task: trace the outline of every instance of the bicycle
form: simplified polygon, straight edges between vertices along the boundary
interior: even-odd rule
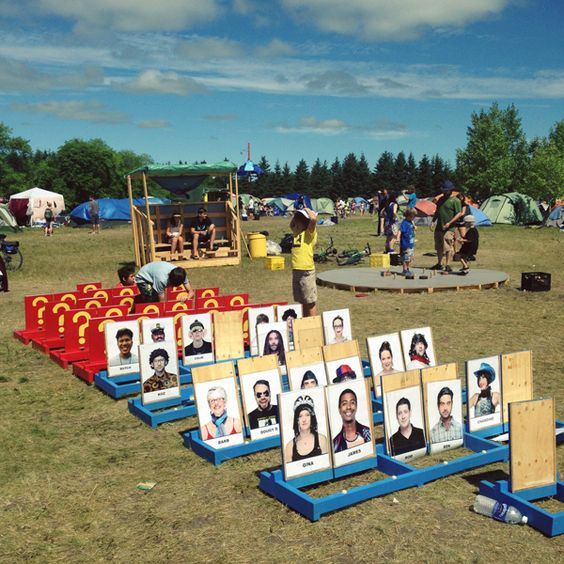
[[[0,252],[4,261],[7,270],[12,271],[17,271],[23,266],[23,256],[19,248],[19,241],[6,241],[6,234],[0,234]]]
[[[329,261],[333,257],[337,254],[337,250],[334,246],[332,237],[330,237],[330,241],[328,246],[323,250],[314,254],[313,258],[314,262],[319,263],[324,263]]]
[[[361,251],[357,250],[352,250],[346,251],[347,255],[343,256],[337,257],[337,262],[338,266],[352,265],[356,264],[360,262],[367,256],[371,255],[371,249],[369,243],[367,243],[365,248]]]

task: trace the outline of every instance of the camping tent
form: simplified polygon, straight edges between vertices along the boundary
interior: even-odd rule
[[[524,194],[513,192],[500,195],[491,196],[482,203],[480,209],[491,219],[492,223],[511,224],[521,225],[541,223],[543,218],[538,205],[532,198]]]
[[[131,213],[129,199],[115,199],[104,198],[96,200],[100,207],[100,218],[107,221],[131,221]],[[80,204],[72,210],[70,214],[72,219],[78,224],[82,224],[90,221],[89,206],[89,202],[85,202]],[[149,197],[149,204],[167,204],[171,202],[168,199]],[[140,206],[145,204],[145,198],[138,198],[133,200],[134,205]]]
[[[18,228],[17,222],[15,218],[9,210],[7,204],[0,204],[0,232],[9,231],[16,231]]]
[[[551,227],[563,228],[564,224],[564,205],[556,205],[551,211],[545,222],[545,226]]]
[[[36,187],[10,196],[9,205],[9,209],[16,219],[19,225],[24,225],[28,222],[30,226],[44,220],[44,212],[47,207],[47,203],[51,203],[55,216],[63,212],[65,208],[64,197],[60,194]]]
[[[491,226],[492,222],[488,216],[480,209],[470,205],[468,207],[470,213],[475,219],[475,225],[483,227],[486,226]]]
[[[321,197],[323,198],[311,199],[311,209],[312,209],[319,214],[328,214],[334,217],[336,214],[334,202],[330,198]]]

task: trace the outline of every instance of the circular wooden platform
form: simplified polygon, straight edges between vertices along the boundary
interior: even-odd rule
[[[411,269],[415,276],[414,280],[406,279],[400,275],[401,267],[393,267],[388,271],[392,274],[384,277],[383,273],[388,269],[365,267],[360,268],[348,267],[326,271],[317,274],[317,283],[322,286],[344,290],[368,292],[377,290],[404,293],[424,292],[429,293],[445,290],[457,290],[472,289],[477,290],[497,288],[509,281],[509,276],[506,272],[480,269],[471,269],[467,275],[463,276],[455,272],[447,274],[437,273],[428,269],[415,268]]]

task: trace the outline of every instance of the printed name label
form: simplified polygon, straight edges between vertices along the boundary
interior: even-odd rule
[[[304,462],[302,465],[303,468],[311,466],[314,466],[314,462],[310,461],[308,462]]]
[[[269,426],[271,427],[266,427],[259,430],[259,434],[262,435],[278,432],[278,427],[276,426]]]
[[[347,456],[349,457],[360,453],[361,451],[361,449],[356,449],[349,452],[348,452]]]

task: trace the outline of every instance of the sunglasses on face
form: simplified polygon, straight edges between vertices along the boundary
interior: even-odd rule
[[[270,396],[270,392],[268,391],[264,391],[266,392],[256,392],[256,397],[259,398],[264,397],[268,397]]]

